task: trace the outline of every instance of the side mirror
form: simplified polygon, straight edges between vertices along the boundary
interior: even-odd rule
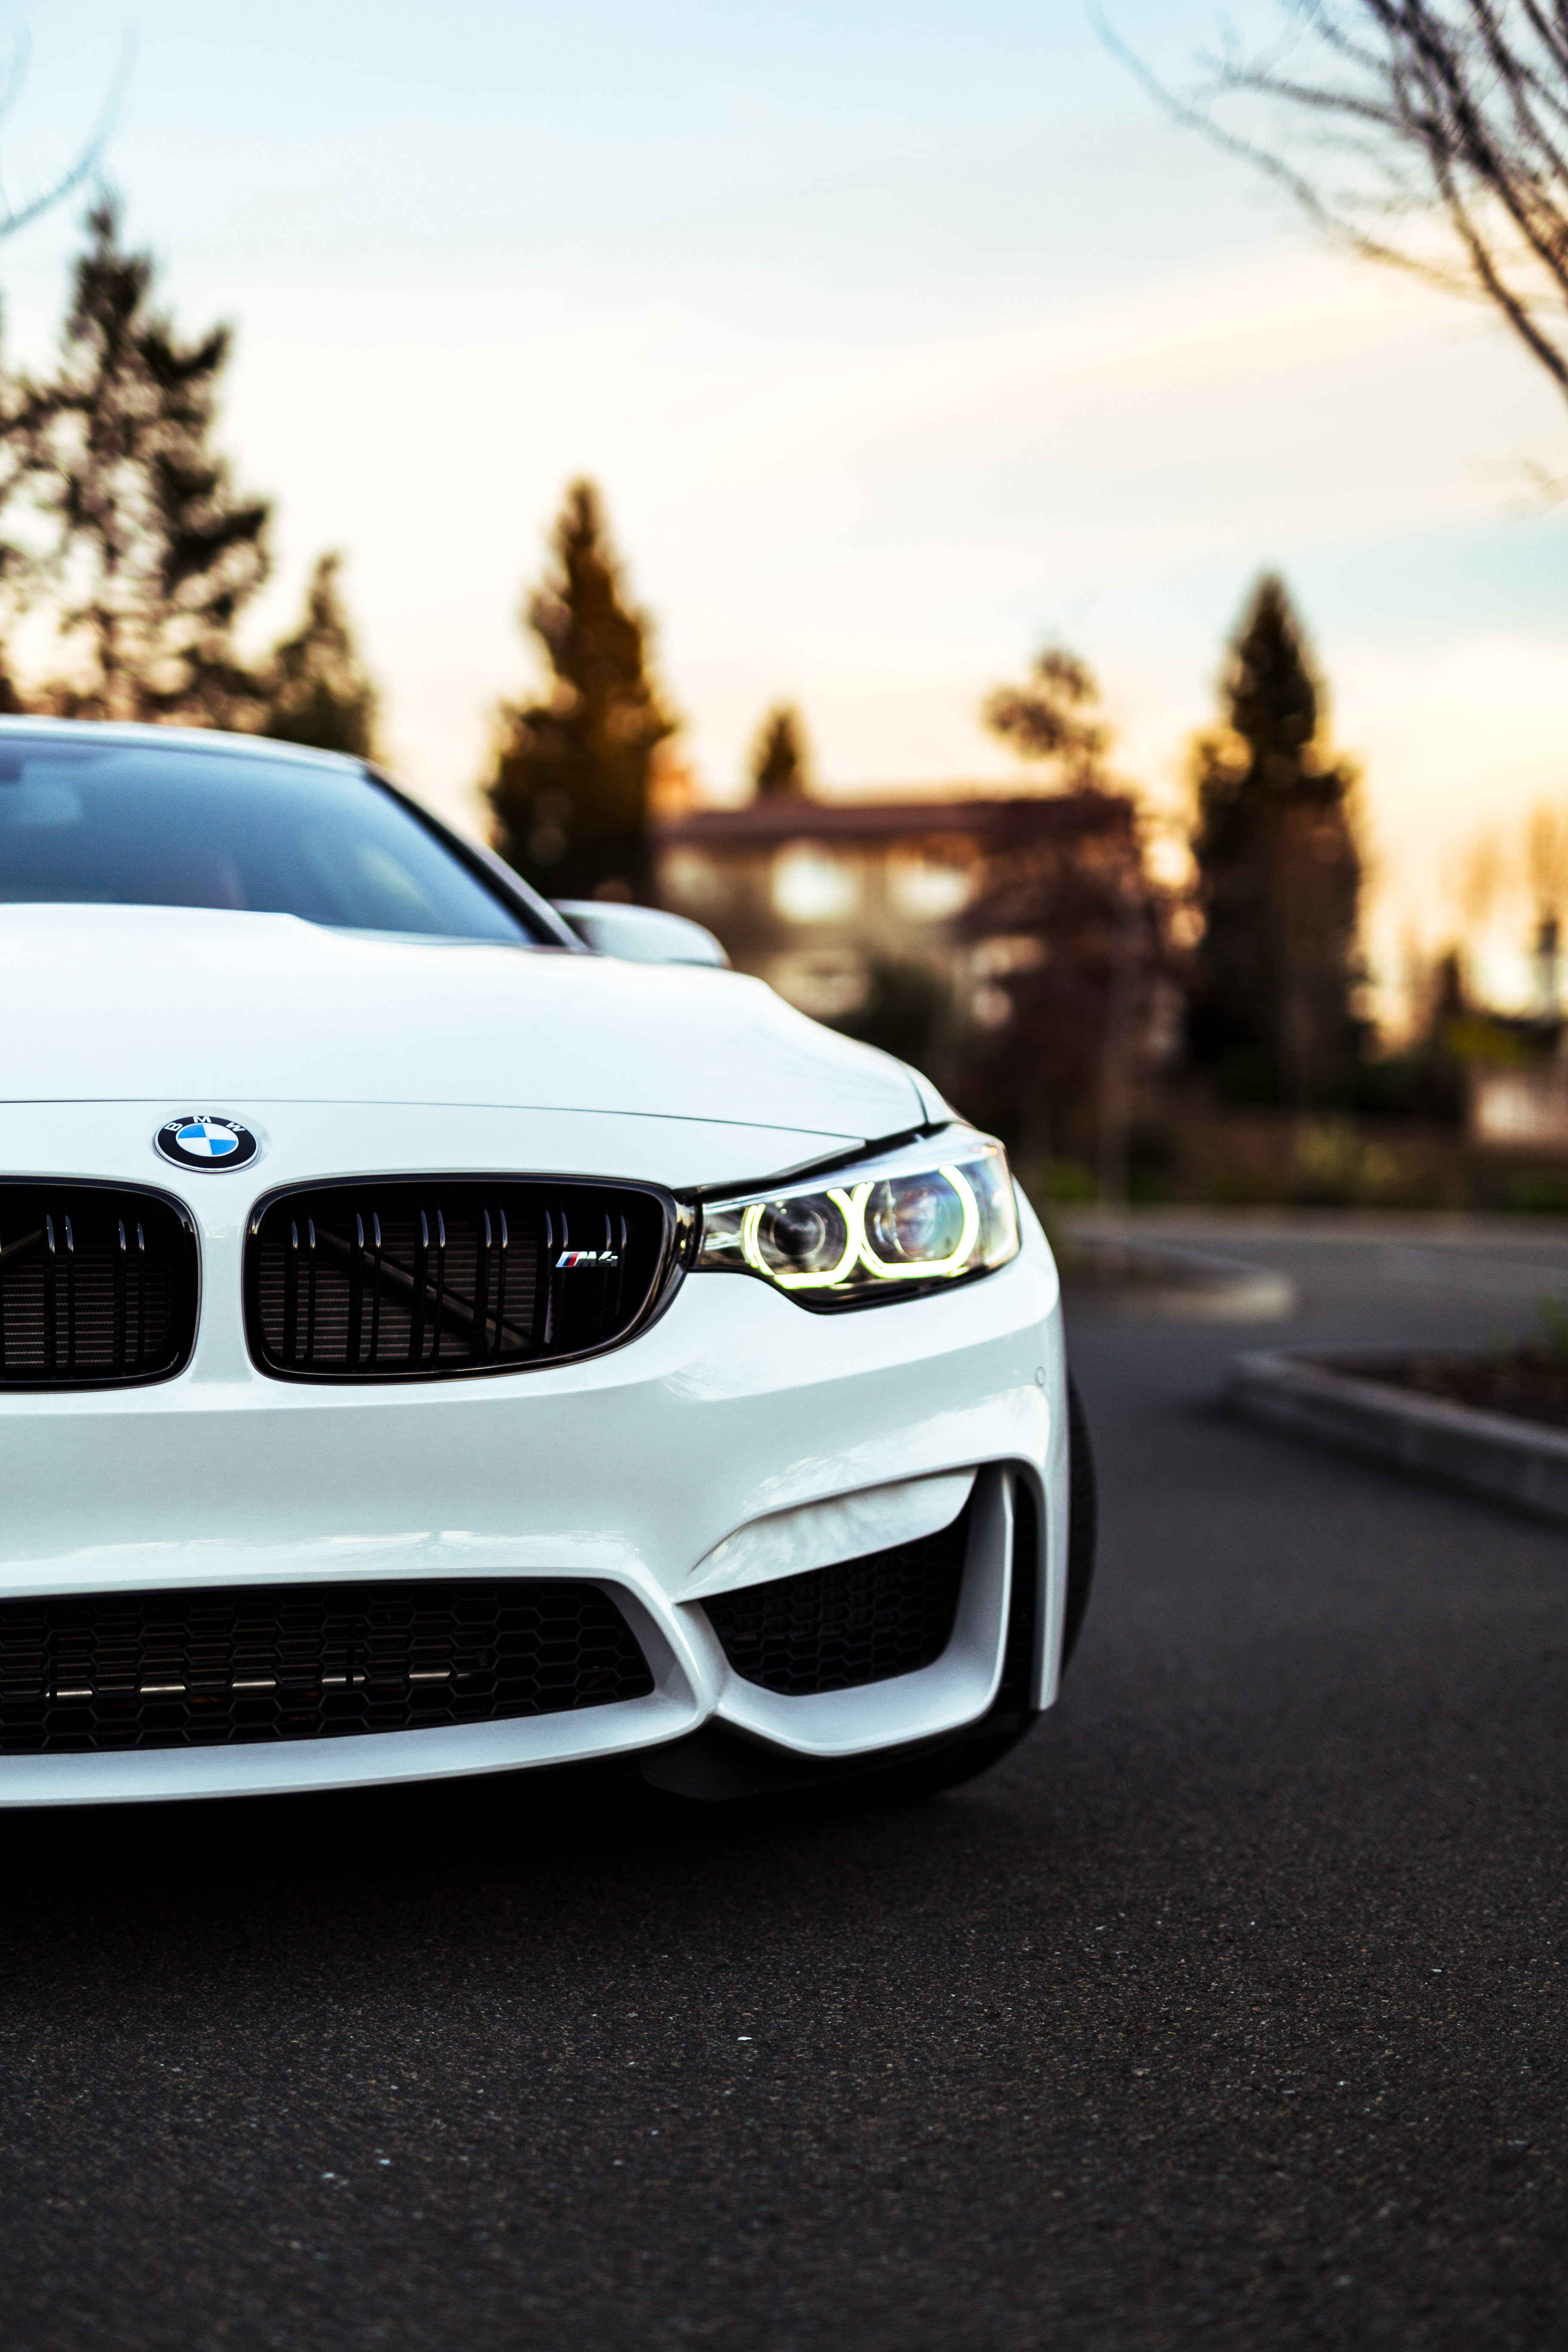
[[[692,920],[658,909],[611,900],[560,900],[552,903],[582,940],[599,954],[639,963],[683,964],[728,969],[731,960],[714,934]]]

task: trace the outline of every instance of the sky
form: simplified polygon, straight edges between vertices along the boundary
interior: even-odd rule
[[[69,162],[120,86],[103,163],[183,328],[236,323],[223,436],[244,484],[277,496],[277,575],[255,624],[263,637],[292,619],[314,555],[342,548],[349,601],[384,694],[387,748],[416,790],[472,827],[496,704],[538,677],[518,615],[567,481],[585,472],[601,484],[634,594],[654,617],[659,673],[704,790],[733,798],[763,710],[783,698],[802,707],[826,789],[1014,781],[1016,762],[979,725],[979,705],[1049,637],[1072,642],[1101,676],[1124,771],[1176,831],[1189,737],[1214,716],[1226,642],[1260,568],[1285,572],[1330,683],[1335,739],[1363,765],[1373,959],[1389,1003],[1411,941],[1435,947],[1458,920],[1453,879],[1468,840],[1568,793],[1568,516],[1527,501],[1529,467],[1568,474],[1568,419],[1557,396],[1486,315],[1321,250],[1281,197],[1163,115],[1099,40],[1080,0],[799,0],[787,11],[679,0],[447,0],[439,12],[391,0],[273,0],[264,12],[169,0],[53,0],[31,13],[0,5],[0,36],[28,40],[28,76],[0,132],[0,172],[16,204]],[[58,328],[79,203],[0,246],[0,289],[12,355],[43,362]],[[1209,0],[1110,0],[1120,29],[1174,78],[1215,31]],[[1493,984],[1520,985],[1518,908],[1492,940]],[[1241,0],[1242,22],[1277,23],[1270,0]]]

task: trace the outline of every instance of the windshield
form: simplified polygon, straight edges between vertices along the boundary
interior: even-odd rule
[[[0,901],[79,902],[211,908],[290,914],[323,926],[486,940],[532,940],[531,929],[395,796],[364,774],[286,760],[177,747],[37,740],[0,739]]]

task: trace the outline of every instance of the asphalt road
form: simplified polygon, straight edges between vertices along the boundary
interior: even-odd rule
[[[1064,1705],[1006,1764],[963,1793],[881,1814],[741,1822],[535,1785],[0,1822],[0,2328],[10,2352],[104,2347],[743,2347],[747,2351],[1300,2344],[1542,2347],[1568,2343],[1568,2050],[1563,1983],[1568,1537],[1226,1422],[1210,1401],[1230,1350],[1268,1339],[1472,1339],[1528,1319],[1536,1286],[1568,1260],[1564,1244],[1253,1238],[1226,1245],[1298,1273],[1305,1302],[1295,1329],[1234,1331],[1082,1323],[1073,1335],[1105,1486],[1101,1586]]]

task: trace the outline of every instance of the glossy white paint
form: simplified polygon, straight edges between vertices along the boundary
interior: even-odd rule
[[[189,1205],[201,1238],[202,1313],[195,1357],[179,1379],[139,1390],[0,1394],[0,1595],[401,1575],[581,1575],[612,1590],[635,1622],[658,1681],[650,1699],[507,1725],[127,1757],[0,1758],[0,1802],[92,1801],[357,1785],[617,1753],[669,1739],[713,1717],[804,1757],[859,1754],[974,1721],[995,1688],[1005,1614],[1010,1479],[1030,1476],[1043,1496],[1047,1571],[1037,1668],[1041,1702],[1054,1697],[1065,1570],[1065,1380],[1057,1275],[1042,1233],[1026,1209],[1021,1257],[984,1281],[859,1312],[819,1317],[752,1277],[688,1276],[664,1316],[630,1344],[582,1364],[408,1386],[306,1386],[264,1378],[245,1349],[240,1285],[243,1231],[253,1200],[279,1185],[349,1173],[486,1171],[614,1175],[679,1187],[749,1182],[919,1121],[926,1108],[910,1073],[802,1021],[755,983],[709,971],[666,972],[520,950],[342,940],[285,919],[122,909],[6,908],[0,916],[0,987],[48,1002],[49,1022],[19,1024],[0,1074],[0,1173],[95,1176],[156,1185]],[[978,1473],[982,1504],[955,1643],[926,1673],[817,1700],[779,1700],[732,1676],[701,1612],[700,1590],[810,1567],[948,1523]],[[238,1117],[262,1138],[262,1157],[242,1171],[181,1172],[156,1159],[151,1139],[171,1113],[197,1108]]]
[[[899,1063],[807,1021],[757,979],[675,965],[626,967],[611,959],[494,945],[337,932],[289,917],[199,908],[0,906],[0,1003],[47,1003],[48,1018],[7,1025],[3,1085],[7,1100],[199,1098],[201,1106],[278,1100],[331,1104],[395,1102],[590,1111],[829,1132],[837,1139],[889,1135],[920,1125],[926,1112],[918,1087]]]
[[[784,1698],[726,1673],[721,1685],[720,1718],[773,1744],[826,1762],[946,1731],[978,1719],[992,1703],[1000,1680],[1010,1589],[1014,1473],[990,1465],[979,1479],[960,1606],[952,1640],[940,1660],[923,1670],[856,1690]]]
[[[931,1535],[952,1524],[968,1498],[974,1483],[973,1471],[963,1470],[931,1477],[901,1481],[793,1507],[755,1519],[729,1535],[697,1565],[684,1589],[683,1598],[702,1598],[750,1583],[830,1565]]]

